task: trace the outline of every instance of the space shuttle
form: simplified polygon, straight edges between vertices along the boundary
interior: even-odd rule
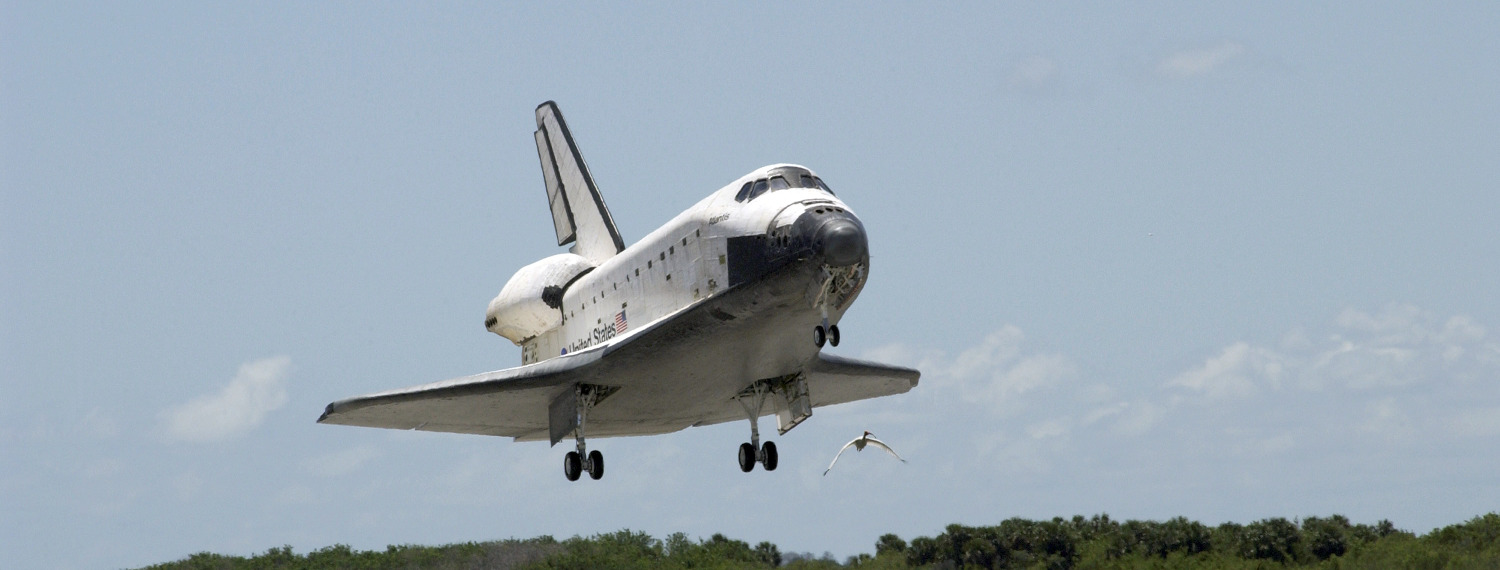
[[[586,448],[587,439],[664,434],[690,427],[749,420],[750,438],[737,450],[740,469],[774,471],[778,464],[775,442],[760,440],[759,418],[774,414],[780,436],[809,418],[815,408],[907,392],[918,384],[919,370],[826,354],[840,343],[839,323],[869,278],[870,260],[866,226],[812,169],[790,163],[761,167],[720,188],[627,248],[555,102],[537,106],[535,139],[557,243],[568,250],[520,268],[488,305],[483,326],[521,348],[521,366],[336,401],[327,406],[318,423],[501,436],[521,442],[574,440],[574,449],[564,455],[564,475],[570,480],[603,477],[603,453]]]

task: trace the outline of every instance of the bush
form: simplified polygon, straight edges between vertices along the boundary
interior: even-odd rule
[[[938,561],[939,546],[937,540],[926,537],[919,537],[912,540],[908,549],[907,549],[905,558],[909,566],[917,567],[931,565]]]
[[[1025,568],[1029,569],[1108,568],[1276,569],[1288,566],[1354,570],[1385,568],[1500,568],[1500,514],[1491,513],[1420,536],[1397,529],[1390,521],[1354,525],[1345,516],[1307,517],[1300,524],[1278,517],[1243,525],[1227,523],[1211,528],[1179,516],[1166,521],[1113,521],[1106,515],[1035,521],[1012,517],[994,526],[950,525],[935,537],[917,537],[908,542],[891,533],[875,540],[876,555],[855,554],[841,565],[829,554],[782,553],[773,542],[754,545],[718,534],[699,541],[677,532],[660,541],[644,533],[625,530],[558,542],[551,537],[441,546],[389,546],[383,551],[357,551],[341,543],[298,556],[286,545],[249,558],[202,553],[151,569],[250,570],[293,568],[388,569],[631,568],[756,569],[782,567],[795,570],[852,567],[870,570],[905,568]]]
[[[887,554],[900,555],[904,555],[907,547],[906,542],[894,534],[889,533],[879,537],[876,542],[876,556]]]
[[[1248,559],[1262,559],[1285,563],[1297,559],[1296,555],[1301,539],[1299,528],[1293,523],[1283,518],[1278,517],[1255,522],[1244,527],[1240,540],[1242,557]]]
[[[1315,517],[1309,517],[1303,520],[1301,525],[1302,533],[1302,541],[1312,556],[1319,560],[1325,560],[1332,557],[1344,555],[1349,549],[1351,541],[1351,533],[1352,527],[1347,519],[1339,514],[1326,519]]]

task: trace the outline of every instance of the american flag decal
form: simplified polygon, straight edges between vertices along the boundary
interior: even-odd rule
[[[623,310],[615,315],[614,324],[616,334],[621,334],[625,332],[627,328],[626,312]]]

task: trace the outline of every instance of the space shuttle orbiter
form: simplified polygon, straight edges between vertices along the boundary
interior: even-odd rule
[[[603,476],[603,454],[586,449],[585,438],[650,435],[748,418],[751,442],[740,444],[739,465],[747,473],[759,462],[768,472],[777,466],[775,443],[759,441],[758,418],[775,413],[780,435],[807,419],[817,407],[907,392],[918,384],[918,370],[824,354],[825,344],[839,345],[839,322],[868,279],[870,264],[866,227],[811,169],[789,163],[760,167],[721,188],[627,248],[557,106],[550,101],[538,106],[535,137],[558,244],[570,249],[521,268],[488,306],[484,327],[522,347],[522,366],[343,400],[329,404],[319,423],[505,436],[520,441],[575,439],[575,449],[564,456],[564,475],[574,481],[586,470],[594,480]]]

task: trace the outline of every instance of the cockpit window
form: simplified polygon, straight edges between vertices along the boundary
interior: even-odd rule
[[[746,201],[753,200],[768,190],[768,181],[764,179],[760,179],[755,182]]]
[[[820,189],[833,195],[832,190],[819,178],[802,168],[788,166],[770,170],[767,178],[745,183],[736,194],[735,201],[746,202],[754,199],[767,192],[795,188]]]

